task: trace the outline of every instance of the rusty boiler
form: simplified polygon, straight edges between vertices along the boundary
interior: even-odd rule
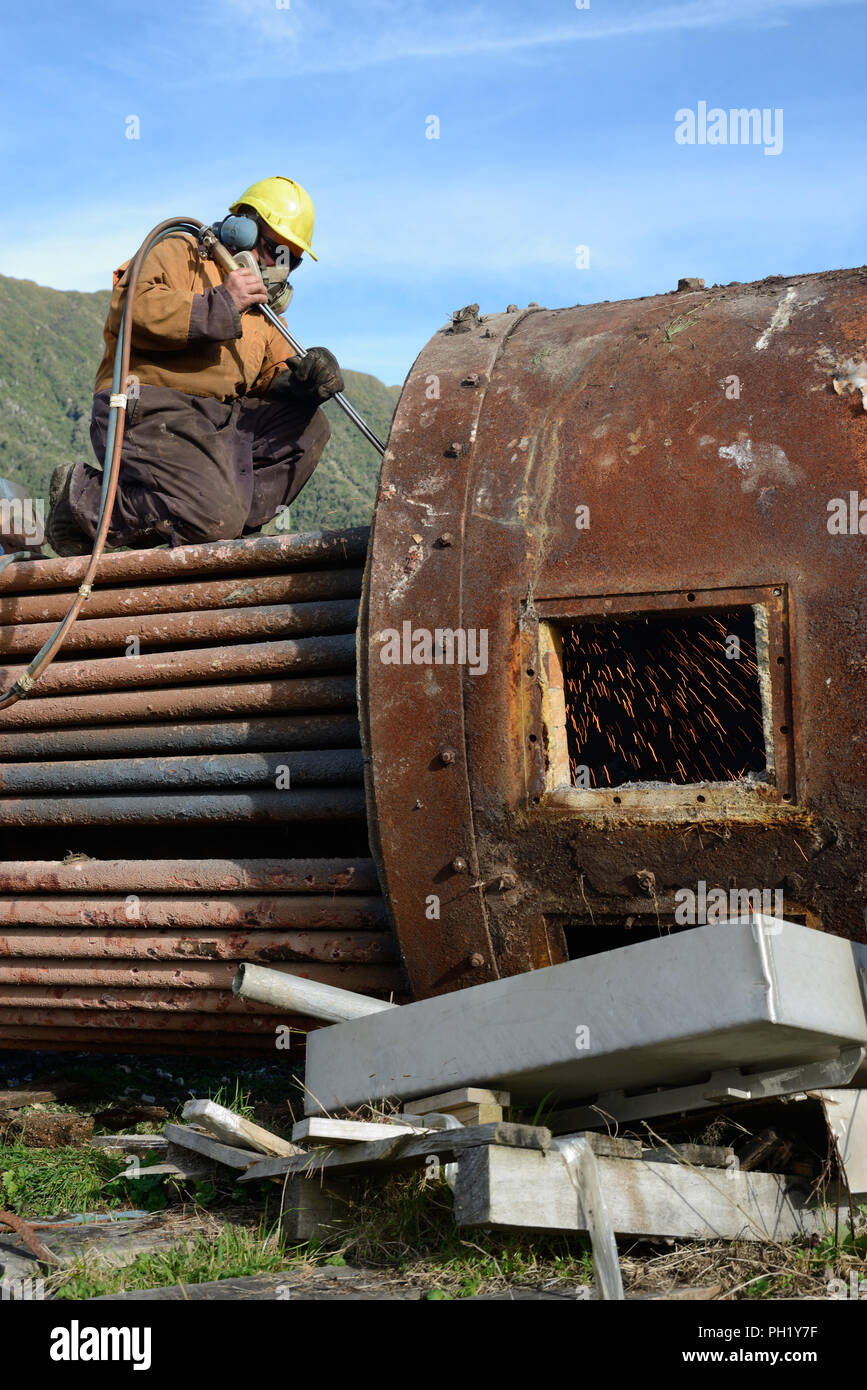
[[[360,707],[368,777],[368,814],[381,881],[413,991],[421,997],[560,962],[694,924],[758,910],[864,942],[867,901],[867,577],[867,273],[862,269],[686,291],[625,302],[478,316],[464,313],[431,340],[414,365],[399,403],[379,488],[362,605]]]
[[[107,555],[84,615],[36,691],[0,717],[0,1047],[269,1050],[276,1044],[274,1011],[233,998],[228,984],[242,959],[396,1000],[438,994],[753,910],[866,941],[865,775],[867,640],[867,272],[850,270],[559,310],[463,311],[425,346],[404,385],[382,470],[372,529]],[[15,563],[0,574],[0,657],[7,686],[66,610],[85,561]]]

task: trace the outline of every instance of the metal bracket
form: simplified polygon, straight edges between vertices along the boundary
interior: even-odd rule
[[[867,1056],[867,1049],[862,1046],[844,1050],[837,1058],[817,1063],[803,1064],[757,1074],[746,1074],[738,1067],[714,1072],[707,1082],[626,1096],[622,1090],[602,1094],[591,1104],[558,1112],[551,1116],[547,1126],[556,1134],[566,1134],[581,1130],[604,1128],[609,1119],[624,1122],[684,1111],[691,1111],[736,1102],[764,1099],[801,1092],[846,1086]]]

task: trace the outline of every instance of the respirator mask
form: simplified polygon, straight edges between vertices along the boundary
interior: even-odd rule
[[[300,265],[302,258],[291,252],[288,247],[272,241],[264,236],[256,219],[243,215],[232,215],[213,225],[213,230],[223,244],[232,254],[240,266],[253,272],[263,281],[268,297],[269,308],[279,314],[283,313],[290,303],[294,292],[288,276]],[[277,263],[272,266],[262,266],[253,252],[261,239]]]

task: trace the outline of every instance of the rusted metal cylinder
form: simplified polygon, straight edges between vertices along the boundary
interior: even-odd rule
[[[163,1056],[167,1054],[235,1058],[241,1053],[245,1055],[273,1055],[275,1046],[275,1030],[261,1034],[247,1034],[242,1037],[232,1034],[199,1034],[184,1030],[135,1026],[124,1028],[107,1028],[103,1033],[97,1028],[64,1027],[57,1023],[58,1014],[51,1023],[41,1027],[34,1022],[24,1025],[0,1025],[0,1048],[14,1050],[39,1048],[53,1052],[125,1053],[156,1054]],[[286,1020],[293,1027],[293,1042],[300,1041],[311,1026],[307,1020]]]
[[[356,685],[354,676],[336,676],[184,687],[176,689],[146,689],[105,694],[22,700],[0,715],[0,732],[15,728],[121,724],[149,719],[157,720],[208,717],[224,712],[227,716],[282,711],[344,710],[355,709]]]
[[[341,531],[258,537],[165,549],[109,553],[101,559],[99,573],[103,583],[108,585],[157,579],[178,580],[210,574],[247,574],[277,569],[310,569],[364,564],[369,533],[368,527],[357,527]],[[0,595],[55,589],[74,589],[81,582],[87,566],[87,556],[10,565],[0,575]]]
[[[388,924],[381,896],[342,894],[333,898],[323,894],[241,895],[225,893],[209,898],[193,895],[173,897],[107,896],[89,898],[24,896],[0,898],[0,929],[13,925],[35,925],[46,928],[79,927],[84,931],[116,927],[146,931],[159,928],[245,931],[282,929],[329,930],[383,930]]]
[[[249,640],[256,637],[291,638],[356,632],[358,605],[352,598],[314,603],[248,607],[228,611],[212,610],[144,616],[135,616],[79,621],[72,627],[64,644],[64,652],[96,650],[102,648],[126,648],[135,639],[145,648],[165,647],[194,642],[222,643],[240,638]],[[0,627],[0,656],[34,655],[53,634],[56,624],[41,624]]]
[[[290,894],[379,893],[375,865],[371,859],[261,860],[112,860],[85,859],[80,861],[50,861],[0,862],[0,894],[90,893],[237,894],[245,893]]]
[[[275,1047],[274,1019],[232,1002],[231,977],[240,959],[258,961],[358,991],[389,995],[404,987],[374,865],[366,855],[355,674],[355,632],[367,531],[352,531],[105,556],[86,609],[57,660],[29,698],[0,713],[0,822],[13,855],[0,870],[0,1046],[265,1053]],[[0,576],[0,658],[8,684],[68,609],[83,562],[62,560],[12,566]],[[49,859],[64,828],[75,828],[75,857],[64,863]],[[146,856],[165,853],[168,834],[177,851],[172,861]]]
[[[169,1016],[186,1014],[240,1016],[256,1014],[263,1015],[285,1013],[280,1007],[241,1000],[220,989],[187,990],[174,988],[132,988],[128,985],[121,990],[83,986],[59,986],[51,988],[51,1009],[58,1011],[125,1013],[131,1011]],[[29,1009],[38,1010],[45,1007],[46,997],[37,985],[0,985],[0,1021],[7,1009],[21,1013]],[[315,966],[287,966],[286,971],[315,969]],[[364,967],[346,967],[356,970]]]
[[[84,621],[147,614],[177,614],[196,611],[241,609],[246,607],[354,598],[361,592],[362,571],[356,568],[290,572],[210,580],[143,585],[135,584],[125,588],[95,588],[87,600]],[[0,591],[0,622],[5,626],[58,622],[66,615],[72,599],[72,592],[10,594]]]
[[[163,788],[174,793],[201,788],[279,787],[286,790],[319,785],[361,785],[364,766],[360,749],[334,749],[328,750],[179,756],[172,758],[149,758],[79,762],[11,764],[0,770],[0,796],[66,794],[106,790],[114,792]]]
[[[123,724],[150,718],[156,720],[215,715],[222,710],[229,716],[276,712],[354,709],[356,699],[356,685],[354,676],[328,676],[234,683],[229,685],[187,686],[163,690],[119,691],[115,693],[44,699],[37,703],[20,702],[3,713],[2,727],[46,728],[68,726]]]
[[[198,681],[220,681],[251,675],[282,674],[293,669],[302,673],[317,671],[343,671],[353,668],[355,660],[355,635],[300,638],[296,641],[250,643],[227,647],[214,647],[83,661],[57,661],[49,667],[28,698],[43,698],[57,695],[165,684],[187,684]],[[0,680],[10,685],[25,673],[25,667],[8,665],[0,669]]]
[[[110,796],[9,799],[0,801],[0,825],[25,827],[104,826],[149,826],[195,824],[262,824],[317,820],[364,819],[365,805],[363,792],[339,788],[274,791],[252,789],[243,794]]]
[[[136,754],[198,752],[228,749],[307,749],[352,748],[359,744],[358,719],[353,715],[312,715],[276,719],[260,718],[232,721],[215,721],[75,729],[27,731],[0,735],[0,762],[54,762],[66,758],[105,758]]]
[[[0,959],[0,997],[4,988],[20,987],[23,1001],[29,987],[68,991],[74,995],[95,985],[100,988],[130,990],[130,1002],[135,1006],[136,990],[144,989],[157,993],[179,990],[230,992],[237,965],[231,962],[177,961],[165,964],[148,963],[131,967],[120,960],[103,957],[84,961],[53,960],[38,957],[17,959],[10,964]],[[352,984],[346,983],[346,975],[342,988],[347,990],[376,989],[387,991],[400,989],[400,973],[392,967],[384,966],[377,969],[359,963],[354,969],[347,967]],[[317,972],[315,964],[304,963],[305,980],[313,980]],[[330,964],[318,971],[321,978],[316,983],[329,982],[332,972]],[[289,964],[269,965],[269,969],[287,974],[293,973],[293,966]]]
[[[867,757],[863,635],[867,628],[863,376],[867,342],[867,279],[852,269],[565,309],[498,314],[437,333],[415,362],[398,406],[380,479],[360,631],[360,699],[372,843],[414,993],[436,994],[659,933],[674,923],[657,904],[701,885],[780,895],[782,910],[857,941],[867,940]],[[739,671],[755,732],[744,760],[725,761],[746,725],[733,694],[716,731],[705,714]],[[662,739],[691,752],[689,766],[661,765]],[[737,631],[745,632],[747,663],[722,646]],[[663,649],[685,663],[674,671],[658,659]],[[666,693],[687,691],[689,715]],[[646,908],[637,918],[626,905],[644,895]],[[439,912],[429,921],[422,906],[434,898]]]
[[[42,925],[38,928],[3,927],[0,931],[0,979],[11,984],[17,977],[14,973],[30,962],[51,962],[51,969],[79,960],[86,960],[89,979],[59,982],[105,984],[100,961],[139,962],[132,970],[124,964],[128,984],[140,983],[142,964],[159,961],[188,963],[193,962],[257,960],[269,964],[296,961],[364,965],[390,963],[397,957],[393,940],[388,931],[341,932],[338,928],[316,931],[270,931],[252,927],[247,930],[176,935],[138,930],[75,928],[54,930]]]
[[[133,1050],[137,1050],[134,1030],[166,1030],[169,1035],[173,1026],[181,1036],[188,1032],[209,1034],[210,1039],[221,1036],[233,1038],[236,1049],[240,1050],[247,1035],[254,1034],[267,1037],[269,1049],[275,1048],[275,1016],[266,1012],[255,1014],[232,1013],[219,1017],[210,1009],[197,1013],[166,1008],[165,1012],[145,1007],[117,992],[106,992],[103,1007],[96,1000],[93,1007],[75,1009],[54,1003],[37,1007],[0,1004],[0,1037],[7,1030],[16,1029],[20,1040],[22,1029],[34,1029],[27,1045],[39,1049],[52,1047],[56,1029],[63,1029],[68,1034],[74,1029],[82,1029],[85,1036],[80,1046],[90,1048],[90,1035],[117,1030],[126,1032]],[[310,1026],[309,1020],[279,1018],[280,1025],[299,1026],[303,1031]],[[167,1035],[163,1050],[167,1050],[169,1043]]]

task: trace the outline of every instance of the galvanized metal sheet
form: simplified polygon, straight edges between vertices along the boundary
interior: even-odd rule
[[[740,923],[714,926],[513,977],[320,1030],[309,1039],[306,1073],[305,1114],[329,1113],[390,1097],[406,1101],[472,1084],[509,1091],[516,1102],[557,1104],[591,1099],[603,1091],[695,1083],[717,1069],[740,1067],[764,1069],[831,1059],[847,1048],[867,1045],[867,1016],[852,943],[785,922],[771,931]]]

